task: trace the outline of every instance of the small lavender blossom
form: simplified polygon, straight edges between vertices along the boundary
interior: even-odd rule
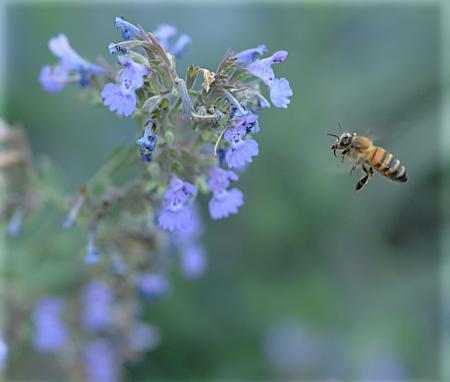
[[[112,291],[108,285],[101,281],[91,281],[85,288],[83,294],[83,310],[82,321],[85,328],[92,331],[96,331],[108,328],[112,322],[112,311],[113,295]]]
[[[115,27],[119,28],[122,32],[122,36],[123,40],[127,40],[131,38],[131,33],[133,33],[138,37],[142,37],[142,34],[139,28],[132,24],[128,22],[122,17],[116,17],[114,23]]]
[[[257,60],[247,65],[247,71],[251,74],[257,77],[263,81],[267,86],[271,85],[275,79],[275,75],[273,71],[272,66],[274,64],[283,62],[286,58],[289,52],[282,50],[275,52],[272,56],[263,59]]]
[[[97,263],[101,255],[100,251],[96,245],[96,235],[94,230],[89,230],[88,235],[88,236],[86,255],[83,261],[87,264],[92,264]]]
[[[136,107],[136,96],[134,91],[129,91],[125,90],[122,86],[115,84],[111,83],[107,83],[104,87],[100,95],[103,99],[104,106],[109,106],[109,110],[117,113],[117,115],[122,115],[126,117],[130,116],[134,111]]]
[[[33,339],[33,345],[38,351],[45,352],[51,352],[59,350],[66,343],[68,336],[68,332],[64,324],[60,321],[60,317],[63,307],[63,302],[58,298],[48,297],[40,300],[36,304],[32,315],[35,328]]]
[[[258,122],[258,115],[255,114],[249,110],[246,110],[246,113],[244,114],[237,112],[235,118],[234,117],[235,125],[236,127],[241,128],[245,128],[247,134],[251,133],[255,133],[259,132],[260,128]]]
[[[0,371],[4,370],[8,354],[9,348],[8,350],[8,346],[5,342],[1,336],[0,339]]]
[[[275,79],[270,88],[270,97],[272,102],[276,107],[281,108],[287,108],[290,103],[289,97],[293,95],[293,91],[290,87],[289,82],[284,78],[279,79]]]
[[[110,111],[115,111],[118,115],[129,116],[133,113],[136,107],[136,96],[135,91],[143,86],[144,82],[144,77],[148,72],[148,68],[143,65],[139,64],[124,56],[120,55],[118,58],[119,63],[125,67],[122,71],[119,77],[119,84],[111,83],[107,83],[100,94],[103,100],[104,105],[109,106]]]
[[[155,144],[157,140],[157,136],[153,134],[150,126],[146,126],[143,136],[138,139],[136,143],[139,145],[140,149],[140,157],[142,161],[147,161],[147,162],[151,161],[152,157],[152,154],[155,148]]]
[[[209,209],[212,219],[219,219],[227,217],[231,214],[237,213],[239,208],[243,205],[243,195],[241,191],[235,188],[228,190],[231,181],[238,181],[238,176],[233,171],[229,171],[218,168],[211,168],[209,171],[210,177],[208,184],[209,189],[213,192],[213,197],[209,204]]]
[[[253,157],[259,154],[259,151],[257,142],[251,138],[244,140],[244,137],[246,133],[246,129],[242,128],[235,127],[226,129],[224,135],[225,140],[229,142],[230,146],[226,153],[226,160],[229,168],[241,167],[248,163],[252,162]]]
[[[106,73],[104,69],[96,65],[90,63],[79,55],[70,45],[68,39],[63,33],[49,40],[49,48],[52,53],[60,59],[59,65],[51,66],[48,65],[44,66],[40,73],[39,80],[45,91],[52,92],[61,91],[66,83],[77,81],[84,87],[88,84],[91,75],[101,74]],[[77,75],[70,76],[71,71]]]
[[[159,215],[158,222],[161,228],[169,231],[182,230],[188,230],[192,222],[192,212],[188,204],[195,196],[197,191],[196,187],[189,183],[181,181],[181,180],[174,176],[171,179],[169,186],[164,195],[164,203],[161,211]]]
[[[152,325],[139,322],[133,326],[131,331],[128,336],[128,344],[131,350],[135,352],[140,352],[149,351],[155,349],[159,344],[161,340],[161,336],[158,329]]]
[[[205,272],[207,264],[207,260],[206,253],[203,247],[195,244],[189,244],[184,246],[181,250],[180,254],[181,258],[181,269],[183,274],[186,278],[193,279],[200,277]]]
[[[246,62],[250,63],[255,61],[257,55],[262,55],[266,53],[267,51],[266,45],[262,44],[255,48],[247,49],[240,52],[234,55],[234,59],[235,58],[237,63],[246,63]]]
[[[138,289],[145,295],[149,297],[154,297],[162,295],[168,292],[170,288],[170,284],[168,280],[164,275],[158,273],[151,272],[142,274],[138,277],[137,284]]]
[[[119,365],[120,364],[118,355],[113,344],[106,340],[100,339],[89,342],[84,348],[83,357],[84,367],[90,382],[112,382],[119,381],[120,373]]]

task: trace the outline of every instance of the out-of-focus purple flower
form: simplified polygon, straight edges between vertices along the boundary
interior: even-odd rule
[[[267,51],[266,45],[262,44],[255,48],[247,49],[240,52],[234,55],[234,57],[238,63],[246,63],[246,62],[250,63],[255,61],[257,55],[262,55],[266,53]]]
[[[139,28],[132,24],[128,22],[122,17],[116,17],[114,21],[114,26],[122,30],[122,36],[123,40],[127,40],[131,38],[131,33],[133,33],[138,37],[142,37],[141,30],[140,32]]]
[[[9,221],[7,230],[9,235],[13,237],[20,235],[22,227],[23,218],[24,214],[22,209],[18,208],[14,212],[12,216]]]
[[[68,81],[68,72],[59,66],[55,66],[45,65],[42,69],[39,76],[39,81],[44,90],[48,92],[57,92],[63,89],[65,85]]]
[[[154,325],[146,324],[141,322],[137,322],[133,327],[128,337],[128,344],[132,351],[136,352],[140,352],[149,351],[155,349],[159,344],[161,340],[161,336],[159,331]]]
[[[154,297],[162,295],[168,292],[170,288],[170,284],[168,280],[164,275],[158,273],[151,272],[147,273],[144,273],[139,276],[137,282],[137,286],[140,291],[145,295],[150,297]]]
[[[257,141],[250,139],[243,140],[246,133],[246,129],[242,128],[235,127],[226,129],[224,136],[225,140],[229,142],[230,146],[226,153],[226,160],[229,168],[234,168],[243,166],[248,163],[252,162],[252,158],[259,153]]]
[[[143,86],[144,82],[144,77],[148,72],[148,68],[143,65],[136,63],[127,57],[120,55],[118,58],[119,63],[125,67],[120,74],[118,84],[112,83],[107,83],[100,94],[103,99],[104,105],[109,106],[110,111],[114,111],[119,115],[130,116],[134,111],[136,107],[136,98],[135,91]]]
[[[153,33],[154,37],[158,40],[163,49],[170,53],[177,58],[181,58],[185,53],[192,41],[191,37],[185,34],[180,35],[180,36],[174,44],[171,44],[172,39],[173,39],[177,32],[177,28],[172,25],[168,24],[162,24],[157,27]]]
[[[264,350],[268,359],[269,364],[286,379],[301,379],[301,376],[309,375],[306,373],[317,372],[322,369],[325,361],[330,363],[328,349],[325,350],[320,340],[312,333],[293,319],[284,319],[270,326],[265,334],[264,343]]]
[[[92,331],[102,330],[108,328],[112,322],[112,314],[113,292],[107,284],[101,281],[91,281],[85,288],[83,294],[83,312],[82,321],[85,328]]]
[[[49,40],[49,48],[52,53],[60,59],[60,63],[54,66],[45,65],[41,71],[39,77],[39,81],[44,89],[49,92],[56,92],[61,90],[67,82],[78,82],[83,86],[89,85],[89,80],[91,75],[101,74],[106,73],[104,69],[96,65],[90,63],[79,55],[71,46],[67,38],[63,33]]]
[[[63,302],[59,298],[51,297],[47,297],[39,300],[35,306],[32,314],[35,330],[34,328],[33,345],[38,351],[45,352],[51,352],[59,350],[66,343],[68,336],[68,330],[60,320],[60,316],[63,308]]]
[[[169,50],[170,53],[177,58],[182,58],[185,54],[188,48],[191,44],[192,42],[192,38],[186,34],[182,34],[173,45]]]
[[[120,361],[113,344],[106,340],[100,339],[89,342],[85,347],[83,353],[83,358],[85,369],[87,376],[91,382],[114,382],[120,380]]]
[[[251,74],[259,78],[268,86],[272,84],[275,79],[275,75],[273,71],[272,66],[274,64],[283,62],[286,58],[289,52],[282,50],[276,52],[271,56],[266,58],[257,60],[247,65],[247,71]]]
[[[157,140],[157,136],[153,134],[150,126],[146,126],[143,136],[138,139],[136,143],[140,146],[140,157],[142,161],[146,161],[148,162],[152,160],[152,154],[155,148],[155,144]]]
[[[157,39],[161,46],[164,50],[168,50],[171,39],[176,35],[177,31],[176,27],[172,25],[168,24],[160,24],[152,33],[156,39]]]
[[[195,196],[197,191],[196,187],[189,183],[182,181],[176,177],[172,176],[169,186],[164,195],[164,203],[158,218],[158,222],[161,228],[169,231],[182,230],[188,230],[192,223],[192,212],[188,204]]]
[[[200,277],[204,272],[206,268],[207,264],[207,259],[206,254],[204,248],[196,244],[188,244],[181,248],[180,252],[181,260],[181,269],[184,276],[188,278],[194,279]]]
[[[403,362],[398,358],[391,354],[387,353],[374,358],[371,358],[370,363],[368,363],[362,371],[360,376],[361,380],[368,381],[382,381],[399,382],[407,380],[407,370]]]
[[[226,189],[230,186],[230,181],[235,181],[239,178],[233,171],[229,171],[218,168],[211,168],[209,171],[210,178],[208,182],[208,186],[213,193],[213,198],[210,200],[209,207],[210,214],[213,219],[219,219],[227,217],[231,214],[237,213],[239,208],[243,205],[243,195],[241,191],[235,188],[230,190]]]
[[[9,350],[7,345],[3,339],[4,338],[0,337],[0,371],[4,370]]]
[[[86,254],[84,261],[87,264],[92,264],[97,263],[101,255],[100,251],[96,245],[96,235],[95,230],[89,230],[88,232],[88,236]]]
[[[270,87],[270,97],[272,102],[276,107],[281,108],[287,108],[290,103],[289,97],[293,95],[293,91],[290,87],[288,80],[284,78],[279,79],[275,79]]]

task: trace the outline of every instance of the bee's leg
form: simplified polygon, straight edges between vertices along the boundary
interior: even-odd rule
[[[354,170],[361,164],[361,160],[357,159],[358,160],[355,160],[350,170],[350,171],[349,175],[351,176]],[[365,169],[364,171],[367,173],[367,172]]]
[[[341,162],[342,164],[345,158],[346,154],[348,154],[348,153],[350,149],[348,148],[344,149],[341,153]]]
[[[365,173],[365,175],[361,178],[360,178],[356,184],[355,189],[356,192],[361,190],[368,182],[371,179],[373,175],[373,169],[370,167],[366,167],[363,163],[362,168]]]

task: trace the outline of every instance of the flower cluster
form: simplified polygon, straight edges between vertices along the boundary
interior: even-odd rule
[[[235,173],[224,168],[242,170],[259,154],[260,149],[254,135],[260,131],[258,109],[270,107],[270,103],[260,92],[260,83],[266,85],[272,105],[279,108],[287,108],[293,93],[287,80],[283,77],[277,78],[272,67],[286,60],[288,52],[280,50],[267,57],[262,57],[269,51],[263,43],[257,47],[226,56],[215,72],[205,68],[190,66],[184,79],[176,72],[175,60],[182,56],[192,39],[184,34],[175,39],[177,31],[174,26],[167,24],[160,25],[150,33],[118,16],[113,24],[121,31],[122,41],[109,44],[109,51],[117,57],[118,68],[107,68],[108,76],[101,77],[102,71],[97,71],[70,48],[66,38],[60,36],[50,41],[50,49],[62,60],[59,67],[97,75],[97,87],[91,90],[99,93],[104,105],[120,116],[136,118],[144,134],[137,140],[140,159],[145,163],[157,163],[152,168],[154,191],[150,198],[161,207],[156,219],[161,228],[168,231],[187,231],[192,224],[192,205],[198,193],[212,192],[212,198],[208,206],[212,219],[221,219],[237,212],[244,202],[243,192],[235,188],[228,189],[229,183],[238,179]],[[97,251],[90,233],[87,262],[95,262]],[[203,76],[203,81],[199,89],[194,86],[198,76]],[[44,81],[44,89],[50,90]]]
[[[286,78],[277,78],[272,67],[286,59],[288,53],[282,49],[269,56],[265,45],[226,55],[214,71],[207,68],[190,65],[184,76],[177,72],[176,61],[184,55],[192,40],[185,33],[178,36],[176,28],[168,24],[159,25],[151,32],[118,16],[113,23],[120,32],[121,39],[107,45],[114,65],[100,60],[98,65],[89,62],[72,49],[66,36],[62,34],[49,41],[50,51],[61,60],[55,65],[44,66],[39,77],[42,88],[51,93],[61,90],[66,84],[76,83],[84,87],[83,97],[121,117],[135,119],[137,126],[135,139],[113,151],[108,162],[87,181],[73,198],[67,200],[69,211],[63,223],[64,228],[81,227],[87,235],[84,262],[92,266],[96,276],[80,288],[77,305],[81,303],[79,316],[70,313],[70,333],[76,340],[76,352],[82,359],[87,379],[94,381],[120,381],[121,365],[158,345],[161,336],[156,328],[137,319],[140,302],[154,302],[173,291],[174,286],[170,281],[170,261],[178,259],[183,276],[193,279],[200,277],[207,267],[206,251],[200,242],[203,226],[196,200],[199,195],[208,195],[209,216],[216,221],[237,213],[244,203],[244,193],[232,185],[239,180],[237,173],[243,172],[262,150],[255,138],[261,129],[260,110],[272,106],[283,109],[288,107],[293,93]],[[62,321],[63,302],[54,298],[43,298],[37,305],[33,314],[35,347],[41,351],[57,351],[68,342],[69,330]],[[25,210],[14,208],[9,214],[11,234],[19,234]],[[115,277],[97,277],[109,270]],[[173,249],[178,257],[170,256]]]

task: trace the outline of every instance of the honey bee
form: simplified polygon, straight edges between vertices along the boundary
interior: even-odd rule
[[[367,184],[374,174],[374,169],[382,175],[393,181],[403,182],[407,182],[406,170],[404,166],[400,164],[400,161],[384,149],[373,144],[372,140],[364,136],[343,131],[339,122],[339,126],[341,131],[340,135],[332,134],[327,134],[336,137],[336,142],[331,146],[334,156],[336,156],[336,150],[343,150],[340,152],[342,164],[346,156],[354,160],[354,162],[350,170],[350,176],[353,172],[360,165],[365,174],[358,180],[355,187],[355,191],[359,191]]]

